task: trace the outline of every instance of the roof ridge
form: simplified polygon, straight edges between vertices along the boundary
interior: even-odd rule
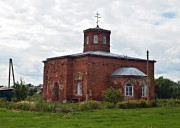
[[[135,60],[142,61],[146,61],[145,59],[137,58],[126,56],[126,57],[122,55],[113,53],[110,53],[102,51],[87,51],[89,52],[77,53],[68,55],[60,56],[49,58],[48,58],[44,61],[42,62],[45,62],[49,60],[53,60],[65,58],[76,58],[84,56],[97,56],[102,57],[113,58],[122,59]],[[157,62],[153,60],[152,60],[148,60],[151,62]]]

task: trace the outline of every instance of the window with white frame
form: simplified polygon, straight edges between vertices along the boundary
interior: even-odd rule
[[[103,36],[103,44],[106,44],[106,36]]]
[[[81,82],[78,82],[77,89],[77,95],[82,95],[82,86]]]
[[[147,95],[146,96],[147,87],[144,83],[142,86],[142,97],[146,97]]]
[[[96,35],[94,35],[94,43],[98,43],[98,36]]]
[[[133,86],[131,84],[127,84],[125,88],[125,95],[128,96],[133,96]]]
[[[87,36],[86,39],[86,44],[89,44],[89,36]]]

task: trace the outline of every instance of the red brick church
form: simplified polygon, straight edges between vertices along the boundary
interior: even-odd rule
[[[122,95],[123,95],[125,100],[137,100],[142,98],[150,100],[154,98],[154,60],[148,60],[136,58],[110,53],[110,37],[111,31],[103,29],[98,26],[97,27],[84,30],[84,46],[83,53],[61,56],[51,58],[47,58],[44,62],[43,96],[44,100],[51,101],[57,101],[61,102],[70,101],[82,101],[90,99],[97,100],[102,100],[102,92],[111,86],[121,91]]]

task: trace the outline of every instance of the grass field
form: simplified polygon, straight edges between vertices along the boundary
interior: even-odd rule
[[[180,107],[160,107],[156,108],[136,109],[124,109],[122,110],[118,109],[114,109],[87,111],[82,112],[64,113],[54,113],[34,112],[16,111],[12,111],[4,109],[0,109],[0,128],[180,128]]]

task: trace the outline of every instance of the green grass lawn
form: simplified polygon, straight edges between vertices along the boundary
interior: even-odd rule
[[[160,107],[156,108],[134,109],[122,109],[124,110],[116,109],[106,109],[90,111],[79,112],[67,113],[54,113],[34,112],[16,111],[12,111],[4,109],[0,109],[0,128],[180,128],[180,107]]]

